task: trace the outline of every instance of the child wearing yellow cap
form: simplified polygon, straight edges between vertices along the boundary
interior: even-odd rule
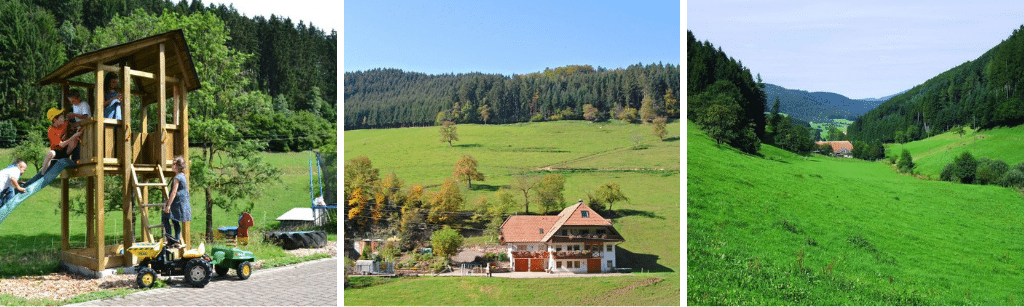
[[[40,173],[45,173],[50,165],[51,160],[66,158],[70,157],[71,152],[77,148],[82,131],[79,131],[66,139],[62,138],[68,128],[66,117],[61,109],[52,108],[47,111],[47,118],[52,121],[52,125],[48,128],[48,138],[50,142],[50,149],[43,161],[43,167]]]

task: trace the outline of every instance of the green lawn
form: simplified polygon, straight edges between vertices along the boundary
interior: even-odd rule
[[[720,148],[693,124],[688,122],[687,147],[687,305],[1018,305],[1024,296],[1022,272],[1024,245],[1024,211],[1019,210],[1024,198],[1019,192],[1004,188],[922,180],[896,173],[884,163],[816,156],[803,158],[764,144],[760,156],[746,155],[725,146]]]
[[[965,151],[969,151],[975,158],[987,157],[993,159],[999,159],[1011,165],[1024,161],[1024,151],[1020,150],[1024,141],[1024,125],[1009,128],[1005,127],[978,131],[969,130],[962,136],[956,133],[948,132],[925,139],[904,144],[887,144],[887,155],[899,155],[905,147],[910,152],[916,165],[916,172],[938,179],[943,167]]]
[[[0,226],[0,276],[14,276],[30,274],[46,274],[54,271],[58,261],[56,252],[60,247],[60,215],[59,208],[60,188],[58,180],[21,204]],[[308,167],[310,152],[294,153],[265,153],[264,158],[273,165],[282,169],[281,182],[274,182],[267,187],[263,198],[256,200],[251,212],[257,227],[263,229],[277,226],[276,218],[294,207],[310,207]],[[194,237],[200,236],[205,232],[206,214],[204,193],[200,187],[190,186],[193,219],[190,227]],[[122,225],[122,211],[106,211],[105,216],[106,244],[115,244],[121,242]],[[70,226],[72,247],[85,247],[85,216],[72,214],[70,218]],[[237,225],[237,219],[241,209],[227,211],[213,207],[213,227]],[[258,255],[264,258],[286,257],[285,252],[268,250]],[[159,225],[159,212],[150,208],[151,223]],[[84,186],[72,191],[72,201],[79,194],[84,202]],[[30,166],[25,178],[35,174],[35,170]],[[0,158],[9,156],[9,151],[0,151]]]
[[[402,279],[383,285],[345,290],[346,304],[399,305],[521,305],[641,305],[646,304],[675,305],[680,303],[680,217],[679,123],[670,123],[667,128],[669,134],[664,141],[651,136],[649,126],[617,122],[591,123],[577,120],[507,125],[458,125],[459,140],[452,147],[440,142],[437,127],[345,131],[345,159],[366,155],[381,172],[381,176],[394,171],[403,181],[406,189],[413,185],[433,186],[451,176],[454,164],[464,154],[471,155],[479,161],[479,170],[487,176],[484,182],[473,181],[474,189],[469,191],[462,185],[463,198],[470,204],[482,196],[493,197],[495,191],[510,184],[511,176],[520,172],[547,173],[538,169],[549,167],[566,177],[564,196],[567,204],[572,204],[605,183],[617,181],[630,201],[615,203],[613,209],[623,216],[615,219],[614,224],[626,239],[620,246],[619,266],[656,272],[643,275],[663,280],[650,285],[640,283],[648,277],[545,279],[516,279],[434,278]],[[612,292],[621,294],[607,302],[596,301],[556,289],[562,285],[586,289],[588,293]],[[428,295],[413,296],[393,295],[401,292],[432,293]],[[634,136],[640,136],[641,149],[634,149]],[[492,298],[489,288],[500,289]],[[538,206],[533,203],[529,211],[538,212]],[[517,194],[517,201],[522,202],[522,194]],[[464,288],[474,291],[454,291]]]

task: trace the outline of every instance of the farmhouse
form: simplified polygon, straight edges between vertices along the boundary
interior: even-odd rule
[[[853,144],[849,141],[838,141],[820,142],[815,142],[816,146],[817,145],[829,144],[832,148],[832,155],[834,156],[841,157],[839,156],[850,158],[853,150]]]
[[[529,216],[517,215],[511,216],[502,224],[500,238],[503,244],[507,245],[510,264],[514,271],[592,273],[612,271],[616,265],[616,245],[624,240],[612,225],[610,220],[602,217],[584,203],[580,202],[564,209],[557,216]]]

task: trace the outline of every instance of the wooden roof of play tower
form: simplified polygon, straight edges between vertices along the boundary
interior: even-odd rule
[[[158,71],[160,45],[162,43],[171,48],[165,48],[166,68],[168,75],[176,75],[181,77],[188,92],[200,88],[200,85],[190,52],[182,30],[174,30],[162,34],[156,35],[119,45],[109,47],[80,55],[72,59],[42,79],[38,82],[40,86],[61,82],[96,70],[96,63],[111,65],[125,63],[133,69],[141,71]],[[159,86],[158,80],[152,78],[134,78],[132,83],[138,86],[142,94],[147,95],[157,93]],[[168,94],[164,97],[170,97],[172,89],[168,87]]]

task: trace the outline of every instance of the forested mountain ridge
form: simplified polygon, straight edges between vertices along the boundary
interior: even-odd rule
[[[636,64],[623,69],[595,68],[589,65],[570,65],[528,74],[506,76],[498,74],[468,73],[432,75],[389,68],[381,68],[364,71],[346,72],[344,78],[344,130],[434,125],[442,117],[464,123],[505,124],[535,120],[585,119],[589,104],[595,120],[601,120],[633,110],[634,114],[643,108],[646,101],[655,115],[679,118],[679,65],[659,64]]]
[[[763,89],[766,94],[769,106],[777,97],[780,101],[780,112],[805,121],[814,122],[828,122],[832,119],[846,119],[853,120],[879,105],[891,96],[878,99],[852,99],[840,94],[829,92],[809,92],[801,90],[789,89],[777,85],[765,83]],[[769,111],[766,107],[765,112]]]
[[[908,141],[919,140],[948,130],[957,126],[970,126],[984,129],[999,126],[1014,126],[1024,123],[1024,81],[1024,26],[1020,26],[1006,39],[974,60],[966,62],[934,77],[900,95],[896,96],[860,117],[849,128],[848,132],[851,139],[862,140],[880,140],[884,142],[895,141],[897,130]]]

